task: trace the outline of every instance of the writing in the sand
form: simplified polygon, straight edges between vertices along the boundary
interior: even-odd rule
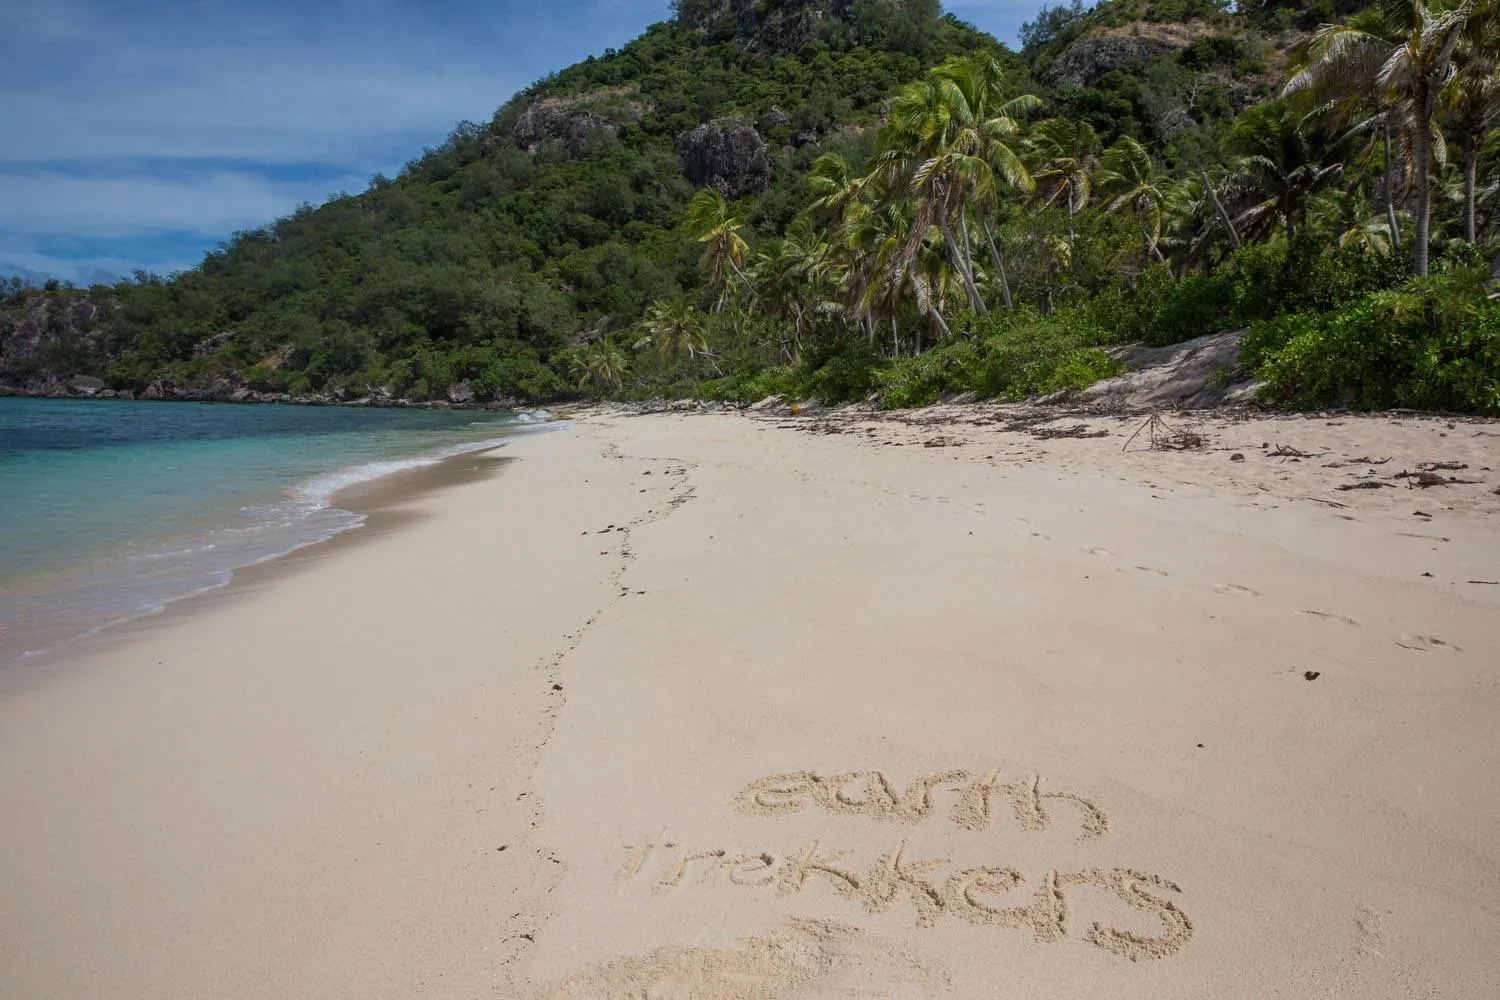
[[[656,893],[670,893],[687,884],[721,883],[787,897],[818,885],[874,914],[909,904],[919,927],[933,927],[949,919],[970,924],[1027,930],[1037,942],[1054,942],[1070,935],[1070,898],[1090,890],[1147,915],[1161,925],[1156,934],[1093,923],[1080,936],[1103,951],[1134,961],[1161,958],[1181,950],[1191,938],[1194,925],[1170,897],[1182,891],[1171,880],[1130,867],[1093,867],[1068,871],[1054,870],[1032,881],[1007,864],[959,865],[946,858],[913,858],[906,840],[865,864],[849,860],[850,851],[825,849],[822,840],[811,840],[793,853],[686,848],[668,839],[664,828],[625,847],[630,856],[618,876],[626,882],[646,876]],[[1107,816],[1096,804],[1081,795],[1046,787],[1037,775],[1003,778],[999,772],[943,771],[926,774],[903,786],[874,769],[825,774],[807,770],[768,775],[748,783],[734,799],[737,810],[773,819],[809,811],[912,824],[940,814],[965,831],[986,831],[1007,802],[1014,821],[1024,831],[1046,830],[1058,806],[1077,821],[1080,842],[1102,837],[1110,830]]]
[[[946,859],[912,858],[904,841],[862,868],[848,863],[849,851],[827,851],[819,841],[811,841],[791,855],[779,856],[766,851],[734,852],[724,849],[688,850],[667,839],[662,829],[625,848],[631,853],[619,876],[628,882],[651,870],[655,892],[669,893],[689,881],[723,881],[735,886],[768,891],[780,896],[798,894],[814,884],[823,886],[872,913],[885,912],[903,900],[914,908],[918,927],[933,927],[950,917],[971,924],[1031,931],[1036,942],[1055,942],[1069,935],[1069,894],[1092,888],[1153,916],[1161,925],[1160,933],[1148,935],[1095,922],[1081,935],[1086,941],[1110,953],[1134,961],[1161,958],[1180,950],[1190,938],[1193,930],[1189,917],[1161,893],[1182,891],[1163,877],[1127,868],[1093,868],[1071,872],[1052,871],[1037,881],[1028,901],[1016,906],[1002,906],[1003,899],[1029,883],[1013,866],[991,865],[963,868],[942,876]]]
[[[920,777],[904,788],[897,787],[880,771],[864,770],[824,776],[810,770],[773,774],[750,782],[734,800],[741,811],[761,816],[779,816],[799,812],[809,805],[832,814],[865,816],[872,819],[913,823],[921,821],[935,810],[935,793],[946,790],[956,793],[947,814],[953,823],[966,830],[984,830],[991,824],[994,800],[1009,799],[1015,820],[1023,830],[1047,830],[1052,820],[1047,804],[1066,801],[1076,808],[1081,823],[1080,840],[1098,837],[1108,833],[1108,820],[1102,810],[1088,800],[1074,793],[1043,789],[1041,777],[1035,775],[1006,780],[996,770],[983,775],[961,770],[935,772]]]

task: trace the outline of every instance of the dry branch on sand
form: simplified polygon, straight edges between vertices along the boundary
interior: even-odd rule
[[[1196,432],[1172,427],[1157,412],[1153,412],[1150,416],[1127,440],[1120,451],[1127,451],[1130,445],[1143,431],[1147,433],[1150,450],[1196,450],[1207,446],[1204,437]]]

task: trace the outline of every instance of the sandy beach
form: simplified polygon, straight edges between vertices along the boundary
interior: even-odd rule
[[[0,680],[0,998],[621,998],[743,1000],[814,998],[1477,998],[1500,994],[1500,424],[1414,416],[1169,417],[1201,447],[1153,451],[1141,420],[956,406],[897,415],[583,412],[569,427],[461,460],[380,506],[368,527],[248,575],[223,591]]]

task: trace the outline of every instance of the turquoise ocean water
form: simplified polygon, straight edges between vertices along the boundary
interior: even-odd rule
[[[363,517],[330,504],[337,489],[497,443],[500,438],[545,421],[545,414],[0,398],[0,664],[37,655],[68,640],[159,609],[167,602],[227,583],[232,570],[279,555],[358,525]]]

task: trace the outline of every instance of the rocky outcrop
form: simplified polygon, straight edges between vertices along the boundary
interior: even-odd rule
[[[1248,405],[1254,402],[1260,383],[1236,376],[1242,330],[1218,333],[1163,347],[1132,345],[1111,350],[1112,354],[1131,369],[1126,374],[1099,381],[1071,397],[1071,401],[1108,410],[1132,411],[1165,408],[1199,409]]]
[[[678,138],[677,147],[684,172],[695,187],[712,187],[731,200],[764,191],[771,183],[772,169],[765,142],[754,128],[737,119],[726,119],[703,124]]]
[[[572,110],[557,106],[534,105],[523,112],[512,129],[512,136],[520,147],[529,151],[544,139],[560,139],[575,154],[581,151],[589,138],[601,133],[615,135],[619,129],[616,124],[603,116],[587,110]]]
[[[650,106],[634,87],[621,87],[568,96],[556,96],[533,99],[517,112],[515,103],[500,111],[494,130],[485,142],[486,152],[494,152],[496,141],[507,137],[523,149],[530,151],[547,140],[560,140],[573,155],[581,152],[589,139],[601,135],[615,136],[623,124],[640,120]]]
[[[1057,78],[1069,80],[1081,86],[1089,86],[1107,73],[1137,65],[1170,48],[1158,42],[1115,36],[1096,36],[1081,39],[1075,42],[1054,61],[1050,72]]]
[[[59,374],[65,379],[77,371],[47,373],[47,365],[56,359],[103,357],[105,335],[98,327],[105,314],[105,308],[81,293],[75,295],[31,293],[18,307],[10,307],[0,314],[0,378],[18,383],[43,374]]]
[[[734,39],[747,48],[763,52],[784,53],[795,52],[818,37],[820,29],[830,21],[850,21],[855,7],[853,0],[780,0],[776,3],[767,3],[763,0],[677,0],[678,20],[710,40]]]

